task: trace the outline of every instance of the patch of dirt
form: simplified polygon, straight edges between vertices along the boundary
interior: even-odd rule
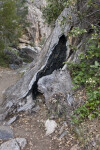
[[[3,94],[6,89],[10,86],[16,83],[19,78],[20,78],[20,73],[19,75],[16,71],[6,68],[1,68],[0,66],[0,106],[2,104],[3,100]]]
[[[62,132],[66,132],[66,135],[60,139],[60,132],[61,128],[65,122],[59,119],[57,120],[56,121],[58,125],[57,130],[56,128],[55,132],[48,136],[46,136],[45,126],[44,125],[47,118],[47,114],[46,107],[45,105],[42,105],[38,113],[28,115],[24,114],[25,113],[20,114],[20,118],[15,123],[14,122],[12,126],[15,136],[15,137],[19,137],[26,138],[28,141],[27,147],[23,150],[66,150],[70,150],[74,143],[75,145],[77,141],[74,139],[73,135],[71,135],[69,130],[67,124],[65,126]]]
[[[89,121],[91,120],[86,120],[86,122],[81,123],[78,128],[77,127],[75,134],[76,132],[76,136],[79,142],[80,148],[80,150],[100,150],[100,120],[99,120],[95,118],[96,119]]]

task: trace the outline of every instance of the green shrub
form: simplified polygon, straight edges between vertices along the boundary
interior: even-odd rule
[[[80,57],[80,63],[78,64],[73,64],[69,63],[68,66],[69,69],[71,73],[73,80],[76,89],[80,87],[80,86],[85,88],[86,89],[87,99],[86,103],[77,109],[75,111],[76,119],[78,116],[78,120],[82,121],[81,120],[87,117],[90,119],[97,117],[100,118],[100,35],[99,30],[95,28],[95,32],[93,33],[91,38],[89,39],[86,51],[85,53],[81,53],[79,57]]]

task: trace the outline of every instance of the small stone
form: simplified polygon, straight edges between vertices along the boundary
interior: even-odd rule
[[[48,120],[50,119],[46,120],[45,125],[46,131],[46,135],[49,135],[54,132],[56,127],[57,127],[57,123],[53,120]]]
[[[18,116],[14,116],[14,117],[10,119],[7,123],[9,125],[10,125],[15,121],[17,121],[15,120],[19,117]]]
[[[13,138],[13,133],[12,129],[8,126],[0,126],[0,139],[5,140],[9,140],[7,139]]]
[[[38,112],[40,110],[40,106],[39,105],[37,106],[31,110],[33,111],[31,112]]]
[[[62,138],[67,135],[67,131],[65,131],[60,135],[59,139],[63,139]]]

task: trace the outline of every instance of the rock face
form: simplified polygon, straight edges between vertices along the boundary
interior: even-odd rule
[[[73,53],[71,51],[69,47],[69,40],[67,37],[68,32],[71,30],[72,26],[75,26],[77,23],[77,18],[73,13],[70,8],[66,8],[61,14],[56,22],[56,25],[52,33],[45,44],[43,49],[34,67],[34,63],[31,63],[29,69],[17,83],[6,90],[5,94],[5,103],[4,107],[6,110],[5,116],[2,117],[4,117],[10,112],[11,112],[17,109],[17,107],[21,101],[31,93],[32,93],[33,97],[33,100],[36,96],[38,91],[38,87],[39,85],[39,90],[44,94],[46,99],[48,99],[51,95],[60,91],[64,93],[68,102],[68,96],[69,98],[69,103],[71,104],[73,100],[72,95],[72,82],[66,66],[63,62],[68,61],[72,61],[77,62],[78,60],[78,55],[82,49],[83,45],[80,43],[83,41],[77,42],[76,46],[78,47],[78,50]],[[69,18],[68,17],[70,14],[72,17],[72,21],[68,20],[61,26],[60,22],[62,21],[63,17]],[[47,97],[46,93],[47,91],[48,95]],[[49,88],[48,85],[50,85],[51,86]],[[49,84],[52,82],[52,85]],[[47,82],[48,79],[48,84]]]
[[[27,36],[23,35],[21,41],[23,42],[21,43],[31,44],[31,41],[33,44],[33,41],[35,45],[38,46],[40,42],[41,41],[45,41],[45,39],[47,39],[51,32],[51,28],[49,27],[48,26],[48,25],[44,23],[44,19],[42,17],[42,6],[43,8],[46,4],[46,1],[44,0],[37,0],[31,1],[33,0],[28,0],[26,6],[27,4],[28,10],[27,20],[30,22],[30,26],[26,28],[27,32],[26,33]]]

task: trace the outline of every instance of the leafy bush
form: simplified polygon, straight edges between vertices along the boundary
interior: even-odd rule
[[[96,28],[95,27],[95,32],[93,33],[91,38],[90,38],[88,42],[86,51],[85,53],[81,53],[79,57],[80,57],[80,63],[78,64],[73,64],[69,63],[68,66],[69,69],[73,78],[73,82],[75,83],[75,88],[79,88],[81,86],[85,88],[86,90],[87,98],[88,98],[85,104],[80,107],[79,108],[75,110],[76,117],[80,118],[80,120],[85,118],[88,117],[90,119],[97,117],[99,117],[100,119],[100,34],[98,29]]]

